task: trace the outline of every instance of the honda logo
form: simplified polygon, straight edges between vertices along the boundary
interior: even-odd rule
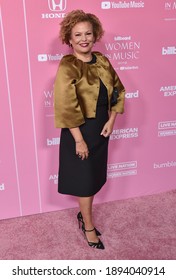
[[[53,11],[57,12],[60,11],[64,11],[66,8],[66,0],[48,0],[48,5],[50,10]]]

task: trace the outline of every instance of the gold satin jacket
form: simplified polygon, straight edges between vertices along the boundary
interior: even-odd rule
[[[78,59],[73,55],[66,55],[61,59],[57,73],[54,85],[54,102],[55,124],[56,128],[68,128],[77,127],[84,123],[86,118],[96,118],[96,107],[99,93],[100,81],[99,79],[101,79],[107,89],[109,106],[109,109],[118,113],[123,113],[124,111],[125,90],[124,87],[116,73],[108,59],[99,52],[92,52],[96,57],[96,63],[92,64],[89,64]],[[110,108],[110,101],[112,93],[114,87],[118,87],[119,95],[117,104]]]

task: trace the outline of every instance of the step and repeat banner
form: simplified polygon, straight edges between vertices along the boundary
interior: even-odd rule
[[[113,132],[110,138],[107,183],[95,198],[95,203],[124,199],[167,191],[176,188],[176,73],[176,1],[157,0],[133,1],[67,0],[0,0],[0,7],[0,140],[0,218],[2,219],[58,210],[77,206],[77,198],[57,194],[58,165],[60,134],[60,129],[54,128],[53,101],[53,84],[58,66],[62,57],[70,52],[69,48],[61,43],[58,38],[59,24],[65,15],[73,9],[82,9],[87,12],[94,13],[99,17],[103,25],[105,32],[103,39],[93,47],[95,51],[100,51],[108,57],[126,87],[126,100],[125,113],[117,117]]]

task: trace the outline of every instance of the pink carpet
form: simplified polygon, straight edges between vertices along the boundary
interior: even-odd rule
[[[94,206],[95,222],[96,226],[102,233],[102,240],[105,246],[105,250],[99,250],[90,248],[87,244],[82,233],[78,228],[76,217],[78,209],[71,209],[5,220],[0,221],[0,260],[36,259],[39,260],[51,259],[56,260],[77,259],[87,260],[91,259],[102,260],[108,259],[115,260],[142,260],[140,259],[149,260],[171,260],[176,259],[176,189],[175,190],[165,193],[120,201],[111,202],[100,204]]]

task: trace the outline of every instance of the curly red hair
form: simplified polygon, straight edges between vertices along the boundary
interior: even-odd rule
[[[72,29],[77,23],[82,22],[89,22],[92,24],[94,37],[95,38],[95,42],[100,40],[102,37],[104,33],[104,31],[102,27],[102,25],[98,17],[93,14],[89,13],[86,13],[82,10],[74,10],[69,13],[66,16],[62,21],[60,24],[61,26],[59,36],[63,44],[66,43],[64,44],[70,45],[69,41],[71,37],[71,33]]]

